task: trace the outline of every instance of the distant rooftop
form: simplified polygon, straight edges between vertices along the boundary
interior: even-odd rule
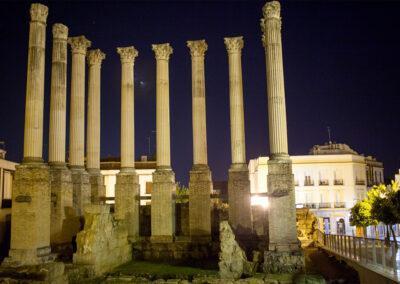
[[[120,170],[120,157],[105,157],[107,158],[102,158],[100,161],[100,166],[101,170]],[[154,160],[149,160],[147,156],[141,156],[141,157],[140,161],[135,161],[135,168],[138,169],[155,169],[156,167],[156,161]]]
[[[354,150],[350,148],[347,144],[341,143],[332,142],[328,142],[323,145],[314,145],[312,149],[309,152],[310,155],[324,155],[345,154],[349,154],[358,155],[358,153]]]

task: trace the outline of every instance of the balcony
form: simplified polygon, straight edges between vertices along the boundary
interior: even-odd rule
[[[304,205],[303,203],[303,208],[316,209],[317,207],[317,203],[305,203]]]
[[[335,208],[345,208],[345,202],[335,202],[334,205]]]
[[[334,181],[334,185],[343,185],[344,184],[343,179],[335,179]]]
[[[323,209],[324,208],[331,208],[332,207],[330,202],[323,202],[319,203],[319,208]]]
[[[314,181],[308,180],[306,179],[304,182],[304,186],[314,186]]]
[[[329,180],[325,179],[321,179],[319,182],[319,185],[322,186],[328,186],[329,184]]]
[[[365,185],[365,180],[357,179],[356,178],[355,184],[358,185]]]

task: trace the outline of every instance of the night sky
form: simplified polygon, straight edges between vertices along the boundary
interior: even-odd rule
[[[50,88],[51,54],[51,26],[55,23],[63,23],[69,27],[70,36],[85,35],[92,43],[92,48],[100,48],[107,56],[102,65],[101,157],[120,156],[120,60],[115,48],[132,45],[140,52],[135,63],[135,139],[137,158],[148,153],[148,136],[151,142],[151,155],[155,150],[155,60],[150,44],[169,42],[174,49],[170,62],[171,137],[171,158],[177,181],[186,184],[192,163],[191,80],[191,66],[189,50],[186,46],[186,40],[205,39],[209,45],[205,60],[207,115],[208,157],[214,180],[226,180],[230,162],[229,97],[228,62],[223,37],[243,35],[245,44],[242,56],[247,160],[269,154],[264,50],[261,41],[260,19],[265,1],[152,2],[69,2],[44,2],[49,8],[47,32],[44,135],[44,154],[47,161]],[[283,53],[288,124],[289,150],[291,155],[306,154],[313,145],[328,141],[327,126],[331,128],[334,141],[348,144],[358,152],[374,156],[385,164],[385,177],[391,178],[400,166],[400,74],[398,70],[400,65],[400,2],[298,2],[286,1],[282,3],[283,37]],[[20,162],[22,158],[26,75],[30,2],[0,2],[0,141],[5,140],[8,159]],[[69,51],[68,82],[71,69]]]

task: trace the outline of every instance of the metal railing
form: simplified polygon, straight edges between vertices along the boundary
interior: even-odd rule
[[[334,202],[334,208],[345,208],[345,202]]]
[[[325,234],[319,230],[317,230],[317,243],[324,249],[340,256],[356,262],[371,270],[381,273],[389,274],[392,277],[398,278],[398,273],[399,263],[397,262],[398,256],[397,257],[398,249],[393,241],[388,242],[385,240],[351,236],[345,235]]]
[[[335,179],[334,181],[334,185],[343,185],[344,184],[343,179]]]

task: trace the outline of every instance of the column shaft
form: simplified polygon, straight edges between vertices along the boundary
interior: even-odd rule
[[[84,163],[85,129],[84,125],[85,121],[85,58],[87,49],[92,44],[83,35],[78,37],[73,37],[68,40],[71,45],[72,51],[72,64],[71,87],[70,121],[69,154],[69,163],[71,167],[84,167]]]
[[[95,50],[88,51],[89,74],[88,93],[88,111],[87,134],[87,169],[99,171],[100,169],[100,126],[101,122],[100,111],[100,103],[101,99],[100,95],[101,91],[101,63],[105,56],[99,49]]]
[[[39,4],[33,4],[30,11],[31,15],[29,38],[28,61],[26,91],[25,120],[24,139],[24,162],[42,162],[43,134],[43,118],[44,94],[45,53],[46,25],[48,10],[46,6]]]
[[[61,24],[53,24],[53,43],[52,60],[51,83],[50,121],[49,130],[49,164],[65,164],[66,128],[66,105],[67,59],[67,46],[68,28]]]

